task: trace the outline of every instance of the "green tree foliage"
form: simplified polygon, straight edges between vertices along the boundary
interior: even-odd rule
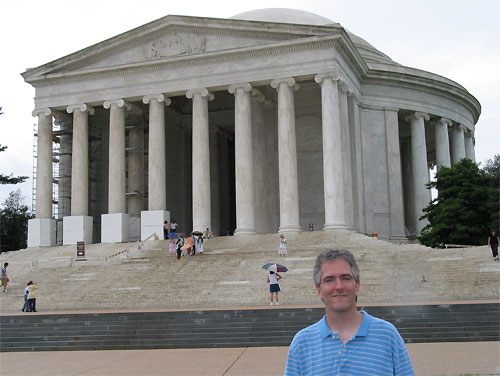
[[[426,185],[429,190],[433,188],[438,191],[438,195],[424,210],[424,215],[420,218],[428,221],[428,225],[424,227],[421,234],[418,238],[421,243],[428,246],[435,247],[441,244],[457,244],[478,245],[485,244],[490,228],[495,225],[494,220],[495,212],[498,218],[499,198],[499,186],[495,184],[493,176],[482,170],[473,162],[469,159],[464,159],[451,168],[441,167],[436,175],[436,180]]]
[[[0,184],[16,184],[24,182],[29,177],[25,176],[13,177],[13,175],[12,174],[8,175],[3,175],[5,174],[0,173]],[[0,152],[6,151],[7,147],[8,146],[2,146],[0,143]],[[0,107],[0,115],[3,114],[2,109],[2,107]]]
[[[20,189],[18,190],[11,192],[3,204],[3,207],[0,211],[0,252],[23,249],[27,247],[27,233],[28,219],[32,219],[32,215],[29,210],[28,206],[24,204]]]
[[[494,208],[490,225],[490,229],[494,229],[498,231],[500,228],[500,155],[495,155],[494,158],[487,161],[483,170],[487,175],[491,176],[492,180],[492,186],[497,189],[496,202],[496,209]]]

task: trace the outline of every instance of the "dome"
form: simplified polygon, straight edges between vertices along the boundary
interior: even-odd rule
[[[335,24],[335,22],[329,19],[310,12],[300,10],[283,8],[268,8],[264,9],[259,9],[246,12],[230,17],[232,19],[237,19],[255,21],[277,22],[282,23],[311,24],[309,25],[324,25]]]
[[[325,17],[309,12],[295,9],[281,8],[267,8],[249,11],[232,16],[230,19],[236,19],[252,21],[258,21],[282,23],[303,24],[322,26],[339,24]],[[345,29],[349,36],[361,55],[367,63],[373,62],[376,63],[395,64],[400,65],[387,56],[363,39],[356,35]]]

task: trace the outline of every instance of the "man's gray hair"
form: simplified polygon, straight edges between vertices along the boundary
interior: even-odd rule
[[[316,259],[314,267],[314,271],[313,278],[315,286],[319,287],[321,283],[321,269],[323,264],[328,261],[333,261],[339,259],[346,261],[350,265],[352,274],[356,283],[360,283],[360,273],[355,259],[351,252],[346,250],[328,249],[320,254]]]

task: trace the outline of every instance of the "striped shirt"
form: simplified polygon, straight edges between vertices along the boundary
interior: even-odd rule
[[[331,331],[326,321],[326,316],[316,323],[298,332],[295,336],[290,346],[285,371],[285,376],[300,375],[350,375],[354,376],[361,375],[415,375],[412,365],[403,340],[397,330],[391,323],[374,317],[362,310],[363,319],[357,334],[344,345],[336,332]]]

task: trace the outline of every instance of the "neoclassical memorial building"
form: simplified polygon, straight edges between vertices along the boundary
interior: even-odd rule
[[[312,13],[286,9],[263,9],[240,14],[228,19],[204,18],[170,15],[23,73],[23,78],[36,89],[34,116],[38,117],[36,183],[36,218],[29,222],[28,247],[84,242],[124,242],[147,238],[153,233],[161,234],[164,220],[176,219],[184,233],[209,228],[217,235],[229,232],[235,235],[348,228],[398,242],[418,234],[425,225],[419,218],[432,197],[426,187],[433,166],[450,166],[465,157],[474,160],[474,128],[481,111],[480,104],[464,87],[444,77],[414,68],[402,66],[339,24]]]

